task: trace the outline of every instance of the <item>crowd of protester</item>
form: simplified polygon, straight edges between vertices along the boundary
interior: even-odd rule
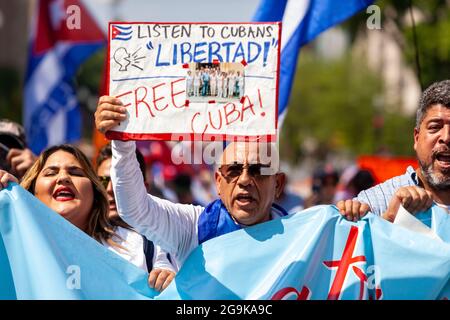
[[[319,166],[311,176],[311,188],[308,195],[302,196],[285,187],[288,178],[279,168],[278,149],[270,143],[271,163],[263,163],[258,156],[259,146],[248,143],[230,143],[215,168],[198,164],[185,171],[173,165],[171,174],[166,172],[161,160],[150,155],[144,156],[133,141],[113,141],[100,151],[95,162],[97,167],[74,145],[53,146],[36,156],[27,147],[24,131],[20,124],[4,119],[0,120],[0,191],[11,181],[19,183],[49,207],[108,248],[149,273],[149,285],[159,290],[166,288],[190,252],[200,243],[216,236],[300,211],[309,207],[322,204],[336,204],[342,215],[351,220],[357,220],[369,211],[389,221],[393,221],[400,204],[413,214],[427,209],[434,203],[449,210],[450,203],[450,79],[432,85],[423,93],[417,113],[413,145],[419,165],[417,169],[408,166],[405,174],[377,185],[371,172],[355,165],[338,170],[331,165]],[[120,101],[111,97],[102,97],[99,101],[95,118],[97,128],[102,132],[111,129],[120,118],[113,113],[124,114]],[[203,93],[216,96],[221,93],[214,84],[203,81],[200,88],[195,86],[195,77],[207,73],[211,79],[222,72],[216,69],[205,69],[193,78],[191,95]],[[210,226],[214,219],[229,219],[226,228]],[[241,88],[236,84],[237,94],[241,93]],[[271,169],[270,173],[264,173],[264,169]]]

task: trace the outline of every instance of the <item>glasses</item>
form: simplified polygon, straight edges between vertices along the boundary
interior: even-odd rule
[[[234,163],[234,164],[223,165],[219,167],[219,171],[224,178],[231,179],[233,180],[241,176],[245,167],[250,177],[256,178],[256,179],[269,176],[269,172],[263,170],[271,167],[270,165],[258,163],[256,164],[243,165],[245,164]]]
[[[108,185],[111,180],[111,177],[109,176],[99,176],[99,178],[101,182],[105,189],[107,189]]]

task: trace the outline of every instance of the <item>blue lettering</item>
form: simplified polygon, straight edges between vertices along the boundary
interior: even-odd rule
[[[180,46],[181,56],[181,62],[182,64],[192,62],[192,53],[190,52],[191,50],[191,43],[187,42],[183,42]],[[185,59],[185,55],[189,55],[188,56],[187,62]]]
[[[167,66],[171,64],[168,62],[161,62],[159,61],[160,57],[161,49],[162,45],[160,43],[158,46],[158,51],[156,61],[156,65],[157,67],[162,66]]]
[[[232,42],[225,42],[221,44],[223,45],[222,46],[226,48],[226,57],[225,61],[228,62],[230,62],[231,61],[230,56],[230,46],[234,45],[236,43]]]
[[[232,62],[236,62],[236,61],[238,57],[243,57],[237,62],[243,61],[241,60],[245,59],[245,56],[242,43],[239,43],[234,56]]]
[[[265,43],[264,41],[264,51],[263,62],[263,66],[266,66],[267,62],[268,53],[270,48],[270,42],[266,41]]]
[[[200,42],[202,43],[196,43],[194,46],[194,55],[193,62],[200,63],[205,61],[206,59],[206,57],[204,55],[203,58],[199,58],[198,56],[205,54],[205,50],[199,50],[199,48],[204,46],[208,43],[204,42]]]
[[[251,63],[258,59],[259,56],[261,52],[261,45],[255,42],[249,42],[248,45],[248,54],[247,63]],[[257,50],[256,54],[252,57],[252,46],[257,48]]]
[[[209,53],[208,62],[213,62],[215,56],[219,61],[219,62],[223,62],[223,58],[222,57],[218,52],[219,52],[221,47],[219,43],[217,42],[211,42],[209,45]],[[215,48],[212,47],[214,46]]]
[[[214,41],[212,42],[201,42],[197,43],[183,42],[179,44],[173,44],[171,56],[164,61],[163,44],[158,44],[155,66],[159,67],[172,65],[176,65],[181,62],[183,64],[193,62],[199,63],[212,62],[217,59],[220,62],[229,62],[238,63],[245,59],[247,63],[253,63],[259,59],[262,56],[264,67],[267,63],[267,60],[270,49],[270,42],[265,42],[262,44],[252,41],[248,42],[244,51],[244,44],[240,42],[224,42],[222,43]]]
[[[171,64],[176,65],[177,63],[177,44],[174,44],[173,53],[173,63]]]

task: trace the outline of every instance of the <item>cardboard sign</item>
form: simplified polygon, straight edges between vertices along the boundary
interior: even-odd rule
[[[151,139],[172,140],[231,140],[236,138],[250,140],[265,139],[274,141],[276,137],[278,100],[277,96],[278,86],[281,24],[276,23],[127,23],[118,22],[109,24],[108,53],[108,75],[109,95],[119,98],[127,109],[128,119],[107,133],[107,138],[125,140],[147,140]]]

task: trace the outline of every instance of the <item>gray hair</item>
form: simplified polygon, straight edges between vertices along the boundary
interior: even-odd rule
[[[419,107],[416,114],[416,129],[420,129],[419,128],[428,109],[434,105],[440,104],[450,109],[450,80],[444,80],[439,82],[436,82],[429,86],[423,93],[421,97]]]

